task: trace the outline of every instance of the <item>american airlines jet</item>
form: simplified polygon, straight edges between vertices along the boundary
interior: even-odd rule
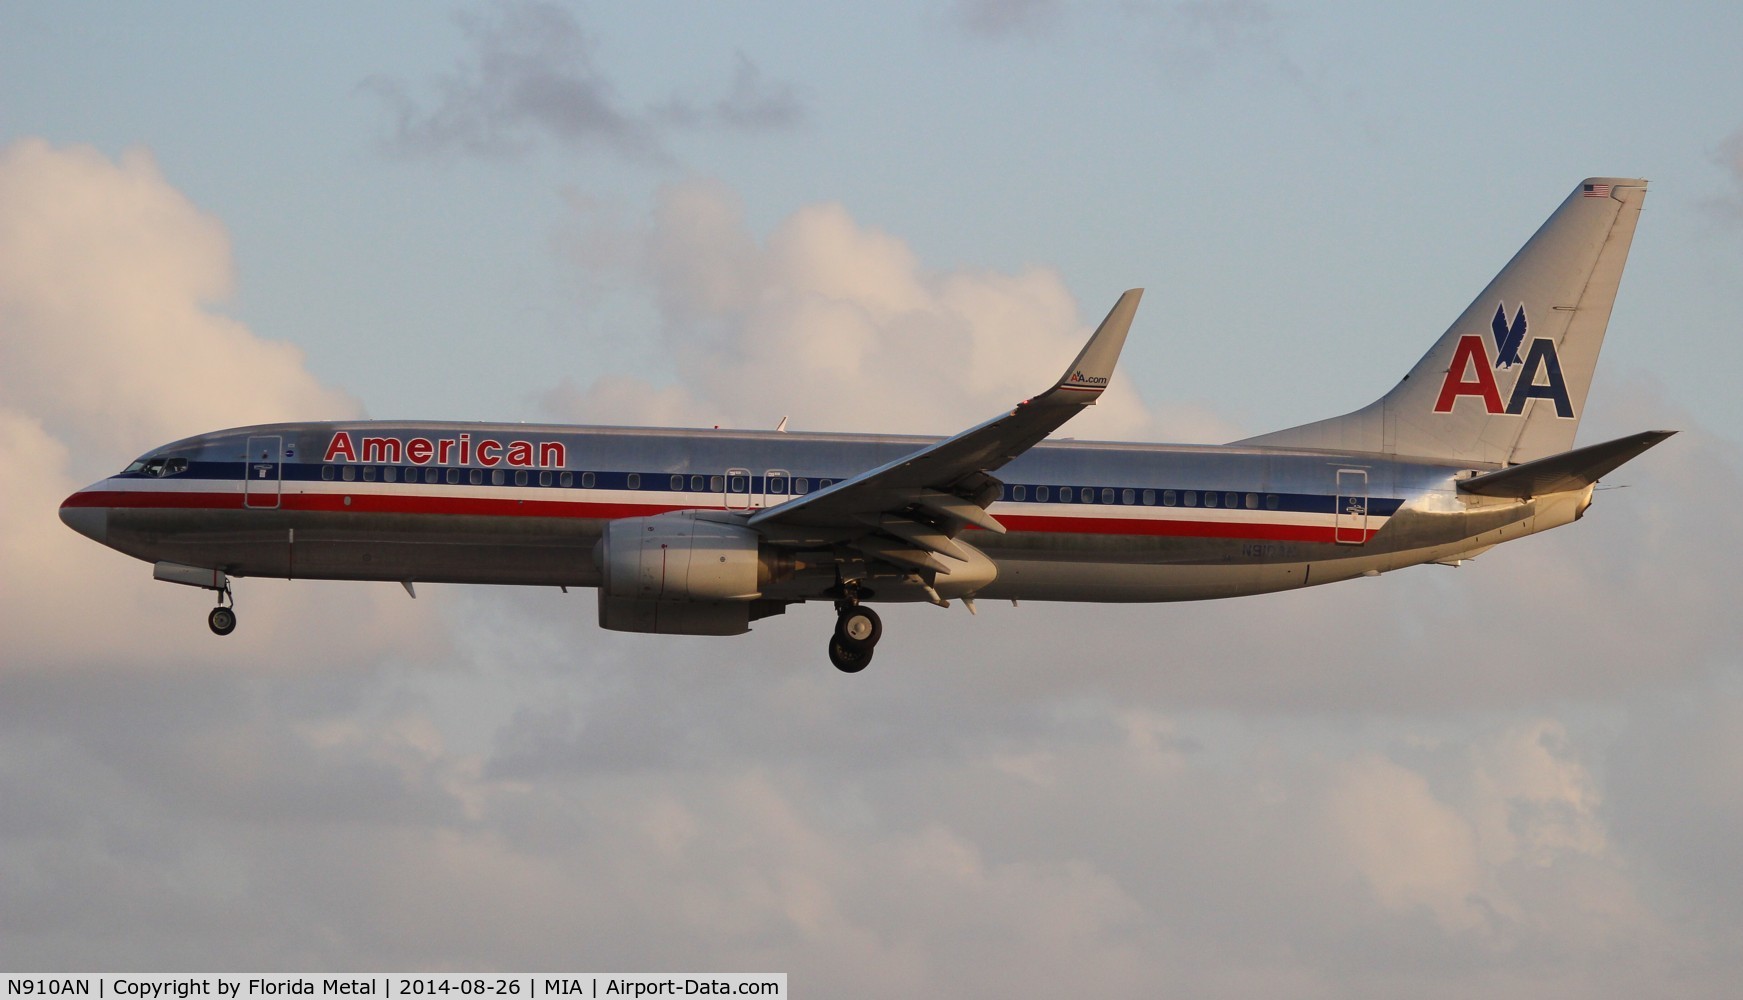
[[[1653,430],[1575,449],[1573,443],[1645,193],[1642,179],[1584,180],[1393,390],[1358,411],[1218,447],[1043,440],[1101,394],[1110,381],[1142,292],[1126,291],[1059,380],[989,420],[946,439],[842,434],[376,421],[289,423],[217,431],[161,446],[62,503],[62,521],[89,538],[154,565],[154,578],[216,591],[209,627],[221,636],[235,628],[233,577],[393,581],[471,583],[597,588],[599,625],[612,630],[726,636],[805,601],[829,601],[838,615],[827,645],[832,664],[849,673],[865,668],[883,631],[872,602],[973,603],[976,599],[1142,602],[1234,597],[1325,584],[1423,563],[1458,564],[1500,543],[1573,522],[1588,509],[1597,480],[1674,432]]]

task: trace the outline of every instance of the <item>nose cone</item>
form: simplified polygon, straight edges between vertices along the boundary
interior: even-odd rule
[[[108,522],[108,510],[101,507],[86,505],[87,495],[81,492],[69,496],[58,509],[62,522],[77,532],[100,543],[107,544]]]

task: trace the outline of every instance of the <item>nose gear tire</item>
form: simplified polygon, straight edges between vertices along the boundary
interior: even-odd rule
[[[208,623],[212,632],[221,636],[230,634],[236,626],[237,620],[234,610],[228,607],[221,606],[213,608],[208,617]]]

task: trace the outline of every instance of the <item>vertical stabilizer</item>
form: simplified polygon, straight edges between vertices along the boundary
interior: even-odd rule
[[[1243,445],[1383,453],[1506,465],[1541,458],[1571,449],[1645,193],[1644,179],[1590,178],[1581,183],[1391,393],[1355,412],[1236,442]]]

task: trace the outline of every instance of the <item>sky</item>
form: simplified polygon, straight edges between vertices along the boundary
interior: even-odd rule
[[[1743,283],[1743,10],[1734,5],[1142,3],[979,0],[934,4],[52,4],[0,2],[0,860],[0,968],[17,971],[348,970],[785,971],[806,996],[1626,997],[1731,995],[1743,969],[1743,623],[1735,612],[1739,515]],[[1457,569],[1422,567],[1311,591],[1202,604],[892,607],[873,667],[850,678],[827,666],[828,608],[800,607],[733,640],[600,631],[591,592],[243,580],[235,635],[206,631],[207,594],[152,582],[148,568],[65,530],[60,499],[170,439],[250,422],[352,416],[955,433],[1049,382],[1124,288],[1147,288],[1114,388],[1064,435],[1220,443],[1356,408],[1388,390],[1582,177],[1652,180],[1579,442],[1661,427],[1682,433],[1611,476],[1581,523],[1497,549]]]

